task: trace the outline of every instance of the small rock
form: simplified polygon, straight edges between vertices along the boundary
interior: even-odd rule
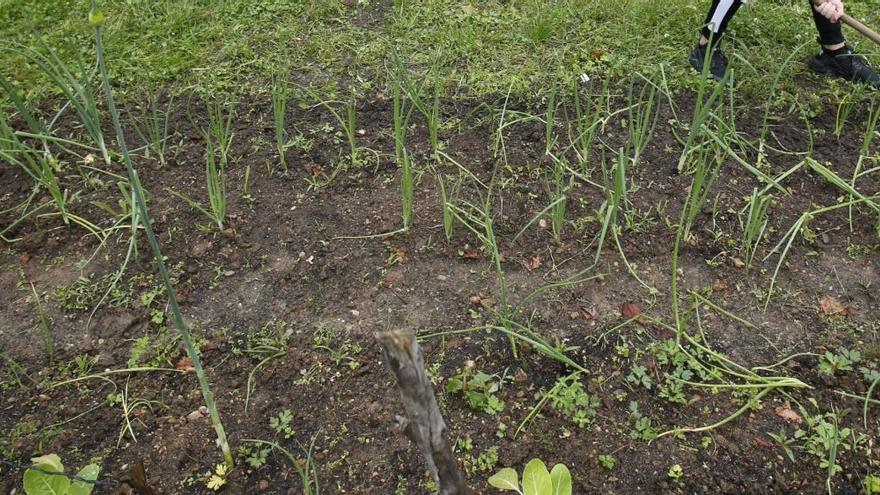
[[[212,241],[204,241],[193,246],[190,250],[190,255],[193,257],[200,257],[206,253],[212,246]]]
[[[46,402],[50,400],[50,398],[48,395],[44,394],[40,394],[37,399],[41,402]]]
[[[207,415],[208,413],[209,412],[207,407],[203,405],[199,407],[198,411],[204,415]]]
[[[360,311],[355,309],[353,309],[350,311],[352,316],[357,317],[361,316],[360,315]]]
[[[200,410],[195,410],[188,414],[186,417],[189,422],[194,422],[199,420],[203,418],[204,416]]]
[[[437,280],[441,281],[445,281],[449,278],[447,276],[443,275],[437,275]]]
[[[259,485],[260,492],[261,491],[265,491],[269,488],[269,484],[268,480],[262,479],[264,480],[260,480]]]
[[[732,257],[732,262],[735,268],[742,268],[746,265],[745,264],[742,260],[736,257],[734,257],[733,259]]]

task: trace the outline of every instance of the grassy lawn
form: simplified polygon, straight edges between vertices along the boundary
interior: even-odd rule
[[[619,78],[636,72],[651,73],[664,66],[672,88],[690,88],[694,83],[685,59],[709,5],[700,2],[624,0],[494,1],[468,2],[434,0],[393,2],[318,0],[307,2],[265,1],[108,1],[101,7],[107,16],[107,56],[114,84],[127,94],[171,85],[178,91],[264,93],[272,73],[288,69],[300,83],[322,87],[348,85],[364,92],[384,88],[395,53],[421,77],[442,79],[444,95],[475,98],[511,94],[526,98],[546,94],[553,85],[565,83],[583,73],[595,78]],[[767,79],[776,76],[784,59],[796,51],[792,63],[782,69],[781,85],[789,91],[799,92],[791,77],[805,72],[804,59],[815,50],[815,32],[806,2],[756,2],[743,8],[731,24],[727,44],[744,95],[767,95]],[[4,0],[0,7],[0,36],[15,43],[38,48],[44,42],[73,66],[89,69],[95,62],[87,19],[87,2],[67,0],[53,2]],[[39,97],[53,92],[38,75],[7,49],[0,59],[28,97]],[[880,22],[874,0],[847,4],[850,13],[872,26]],[[877,47],[849,30],[848,37],[867,53],[877,52]]]

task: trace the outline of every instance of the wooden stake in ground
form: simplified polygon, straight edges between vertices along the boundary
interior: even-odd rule
[[[409,423],[406,428],[406,432],[422,453],[439,487],[439,495],[465,495],[469,493],[462,473],[446,439],[446,426],[438,407],[431,383],[427,377],[420,348],[413,334],[408,332],[395,331],[378,333],[374,336],[382,346],[387,366],[396,377]]]

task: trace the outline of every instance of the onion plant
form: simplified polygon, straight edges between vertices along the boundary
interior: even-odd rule
[[[554,239],[557,243],[561,243],[561,235],[565,220],[567,200],[566,196],[567,190],[567,186],[565,180],[565,170],[568,168],[563,160],[554,156],[553,177],[553,183],[549,188],[552,207],[550,211],[551,223]]]
[[[401,185],[402,211],[403,229],[408,229],[412,226],[413,216],[414,182],[412,160],[405,147],[402,152],[401,173]]]
[[[204,214],[216,225],[219,230],[223,230],[225,226],[227,201],[226,192],[226,173],[225,164],[222,157],[218,165],[216,148],[219,147],[213,142],[214,136],[211,132],[203,132],[206,148],[204,155],[205,163],[205,173],[208,202],[206,207],[187,196],[167,188],[170,193],[186,202],[194,209]]]
[[[589,165],[597,130],[601,127],[604,108],[607,104],[609,94],[607,86],[609,80],[606,79],[601,93],[595,97],[588,95],[582,96],[579,89],[580,80],[575,78],[573,94],[575,118],[575,135],[569,139],[577,155],[581,173],[588,178],[592,174]]]
[[[192,361],[201,390],[227,466],[232,469],[234,462],[232,454],[218,410],[196,347],[189,329],[185,325],[165,263],[165,259],[153,229],[146,203],[144,191],[128,150],[120,120],[113,96],[104,56],[102,33],[102,25],[105,17],[97,8],[97,0],[92,0],[89,20],[95,31],[95,41],[98,67],[108,108],[114,127],[118,144],[133,190],[135,200],[144,229],[150,244],[154,259],[166,292],[173,323],[180,336],[187,354]]]
[[[647,81],[641,88],[636,96],[632,83],[627,94],[628,123],[627,127],[629,135],[628,145],[628,151],[632,159],[632,165],[636,166],[656,126],[659,117],[658,104],[656,97],[657,87],[651,81]]]
[[[287,146],[287,133],[285,127],[285,119],[288,101],[290,94],[289,87],[284,76],[278,74],[274,74],[272,80],[272,100],[273,118],[275,134],[275,145],[280,165],[284,172],[288,171],[285,154]]]
[[[79,78],[74,76],[67,64],[45,43],[41,42],[43,50],[49,55],[42,54],[34,48],[11,45],[0,49],[7,51],[23,58],[32,64],[54,84],[62,93],[67,101],[64,107],[71,106],[77,114],[84,129],[100,151],[106,165],[110,165],[111,160],[101,126],[100,116],[91,86],[90,78],[87,74]],[[29,112],[23,115],[33,130],[37,130],[48,135],[51,124],[45,127],[39,124]]]
[[[773,199],[771,195],[763,194],[759,192],[758,188],[754,188],[749,200],[748,213],[745,225],[743,227],[743,235],[741,244],[744,254],[746,266],[750,266],[757,250],[757,248],[764,236],[769,221],[768,211]]]
[[[233,136],[232,126],[235,115],[235,108],[232,102],[227,102],[217,99],[213,99],[205,102],[208,119],[208,127],[199,130],[205,140],[207,149],[206,154],[216,154],[220,159],[220,166],[223,170],[228,163],[229,155],[234,135]]]
[[[862,171],[865,162],[868,158],[872,143],[877,134],[877,126],[880,121],[880,102],[875,98],[870,105],[866,122],[865,129],[863,133],[859,156],[850,183],[850,188],[855,189],[857,180],[861,177],[877,171],[877,168]],[[853,210],[850,206],[848,215],[850,230],[853,231]]]
[[[555,117],[557,109],[557,87],[554,85],[551,89],[549,94],[547,97],[547,104],[544,117],[545,129],[545,155],[550,156],[556,141],[556,137],[554,131],[555,121]]]
[[[722,98],[726,85],[714,83],[708,73],[710,65],[711,50],[707,50],[703,71],[699,78],[694,109],[691,122],[688,128],[688,133],[683,150],[678,162],[677,169],[679,173],[684,173],[690,153],[701,148],[694,145],[703,133],[707,123],[715,112],[717,107],[722,103]]]
[[[685,213],[683,229],[684,241],[690,239],[690,232],[696,217],[700,212],[708,197],[719,175],[723,155],[708,141],[696,147],[695,152],[687,154],[696,154],[697,159],[693,160],[694,166],[693,181],[685,205]]]
[[[159,96],[150,96],[142,115],[139,120],[140,127],[135,125],[135,130],[145,143],[146,158],[150,159],[151,153],[155,155],[162,167],[166,166],[166,151],[169,138],[169,125],[173,115],[173,95],[169,97],[164,109],[160,109]]]

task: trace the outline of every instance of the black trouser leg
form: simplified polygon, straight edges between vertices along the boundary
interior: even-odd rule
[[[841,24],[839,21],[835,23],[829,20],[815,10],[812,6],[812,2],[810,2],[810,7],[817,30],[819,34],[819,42],[824,45],[832,45],[842,43],[845,41],[842,33]]]
[[[702,34],[714,44],[718,42],[726,29],[729,22],[741,5],[741,0],[712,0],[712,4],[703,27]]]

